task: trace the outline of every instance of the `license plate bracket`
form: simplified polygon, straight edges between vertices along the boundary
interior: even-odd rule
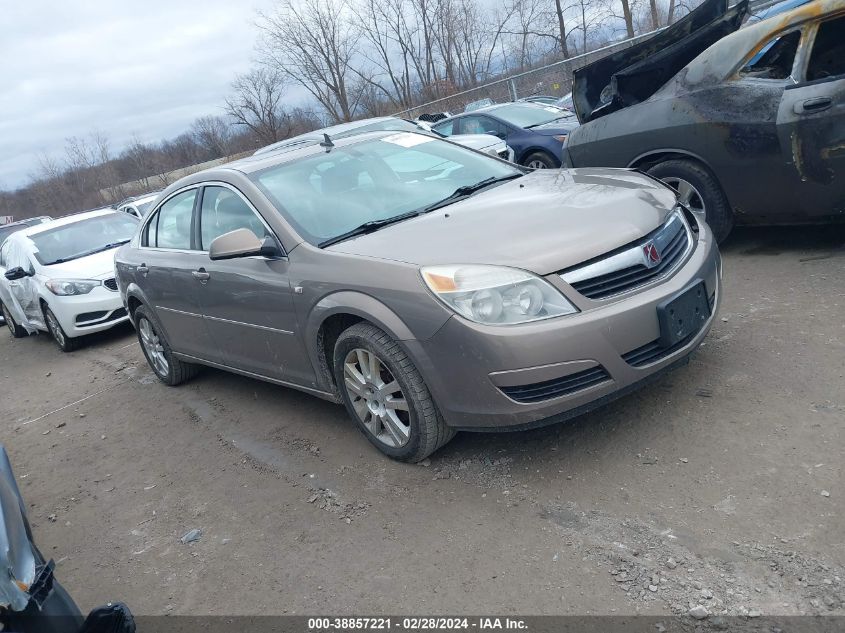
[[[657,306],[657,312],[660,329],[660,342],[662,347],[666,348],[671,347],[686,339],[700,330],[709,318],[711,313],[704,282],[699,281],[673,297],[663,302]]]

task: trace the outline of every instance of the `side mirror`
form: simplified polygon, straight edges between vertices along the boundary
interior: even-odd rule
[[[242,228],[222,235],[213,240],[209,247],[209,258],[213,261],[255,256],[276,257],[285,255],[273,238],[269,236],[262,239],[258,238],[250,229]]]
[[[4,275],[7,280],[12,281],[19,280],[25,277],[29,276],[29,273],[21,267],[15,267],[6,271]]]

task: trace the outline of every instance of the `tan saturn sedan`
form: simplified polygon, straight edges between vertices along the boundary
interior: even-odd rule
[[[411,132],[373,132],[333,141],[329,136],[292,151],[266,153],[188,176],[161,193],[134,239],[116,254],[118,284],[149,364],[163,382],[175,386],[206,365],[294,388],[343,404],[364,435],[387,456],[408,461],[420,460],[447,442],[457,431],[521,430],[565,420],[626,393],[687,359],[709,331],[720,300],[721,261],[711,230],[700,218],[678,203],[676,192],[650,176],[622,169],[529,170],[443,140]]]

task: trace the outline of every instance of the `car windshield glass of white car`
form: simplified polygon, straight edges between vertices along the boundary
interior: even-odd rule
[[[481,182],[517,177],[522,173],[517,168],[491,157],[424,135],[409,133],[397,134],[335,148],[304,159],[281,164],[256,172],[251,178],[299,233],[312,244],[320,244],[366,223],[383,221],[424,209],[450,196],[463,187],[471,187]]]
[[[34,255],[41,265],[50,265],[73,260],[116,247],[129,241],[137,229],[138,221],[129,215],[115,213],[92,217],[46,230],[29,236],[36,249]]]

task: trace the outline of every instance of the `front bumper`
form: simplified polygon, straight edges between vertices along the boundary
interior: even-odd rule
[[[103,287],[96,287],[89,293],[83,295],[67,296],[54,296],[48,294],[46,298],[49,306],[57,318],[67,336],[72,338],[106,330],[128,320],[128,316],[119,292],[111,291]]]
[[[721,258],[709,228],[702,225],[695,239],[696,245],[686,261],[667,277],[650,286],[612,300],[590,303],[561,281],[548,277],[582,310],[578,314],[515,326],[484,326],[453,316],[429,341],[404,341],[449,426],[463,430],[510,430],[536,427],[573,417],[631,391],[683,361],[701,344],[713,323],[721,300]],[[702,281],[712,306],[709,318],[697,332],[673,348],[663,349],[653,347],[661,336],[656,307],[662,302]],[[506,395],[548,384],[565,386],[564,394],[527,403]]]

